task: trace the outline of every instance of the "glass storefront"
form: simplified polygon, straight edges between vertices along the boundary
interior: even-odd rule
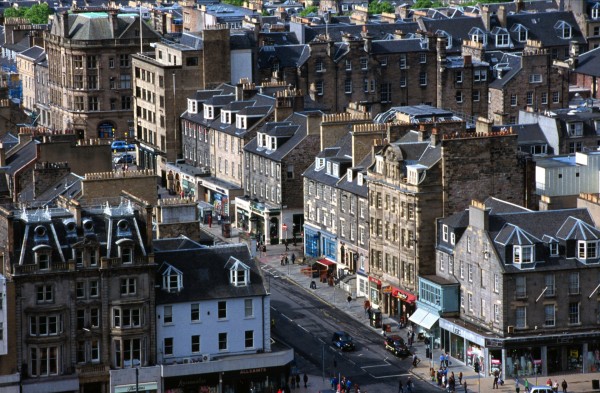
[[[450,333],[450,345],[449,352],[450,356],[465,363],[464,355],[465,351],[464,343],[464,339],[461,337]]]
[[[593,342],[588,344],[588,350],[586,354],[587,357],[586,362],[586,370],[583,372],[596,372],[600,371],[600,342]]]
[[[541,351],[539,347],[525,347],[521,348],[516,348],[507,350],[506,361],[506,371],[507,377],[535,376],[537,372],[540,376],[542,368]]]
[[[466,351],[467,360],[466,364],[471,367],[474,367],[475,363],[478,362],[480,367],[480,372],[484,374],[487,372],[485,368],[484,356],[484,352],[482,347],[478,345],[467,340],[467,353]]]

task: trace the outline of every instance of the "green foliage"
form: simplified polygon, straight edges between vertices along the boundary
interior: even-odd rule
[[[31,7],[20,7],[16,8],[12,7],[5,10],[3,14],[5,18],[12,17],[18,17],[26,19],[33,24],[44,24],[48,23],[48,17],[52,12],[49,7],[47,3],[42,3],[40,4],[36,4]]]
[[[264,9],[261,11],[261,15],[264,16],[271,16],[269,12],[267,10]]]
[[[240,7],[244,5],[244,0],[222,0],[222,3],[228,4],[236,6],[240,6]]]
[[[384,0],[385,1],[374,1],[369,4],[368,11],[371,14],[378,15],[384,13],[393,13],[395,12],[394,8],[389,2]]]
[[[411,8],[415,9],[430,8],[438,8],[446,6],[440,1],[424,0],[417,0]],[[461,6],[464,5],[461,2]]]
[[[298,14],[302,17],[305,17],[309,15],[310,14],[317,14],[318,12],[318,7],[316,6],[310,6],[305,8]]]

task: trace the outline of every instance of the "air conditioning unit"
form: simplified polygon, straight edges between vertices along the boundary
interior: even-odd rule
[[[202,362],[209,362],[211,359],[210,354],[203,354],[201,358],[202,358]]]
[[[508,326],[507,327],[507,331],[509,334],[514,333],[514,326],[510,325]]]

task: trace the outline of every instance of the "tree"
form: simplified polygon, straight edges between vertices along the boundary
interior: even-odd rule
[[[14,17],[24,18],[33,24],[47,24],[49,15],[52,13],[47,3],[43,3],[39,4],[36,4],[30,7],[12,7],[5,10],[3,14],[5,18]]]
[[[223,3],[232,5],[236,6],[240,6],[240,7],[244,5],[244,0],[222,0]]]
[[[302,10],[299,14],[301,17],[305,17],[311,14],[317,14],[318,10],[318,7],[316,6],[309,6]]]
[[[377,14],[388,13],[393,13],[395,12],[394,8],[390,2],[386,1],[373,1],[373,2],[369,4],[368,11],[370,14],[379,15]]]

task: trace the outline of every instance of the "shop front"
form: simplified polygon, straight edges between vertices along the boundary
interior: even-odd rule
[[[415,308],[416,296],[409,292],[388,284],[382,288],[383,301],[384,307],[384,312],[388,312],[390,316],[393,316],[407,320],[410,315],[414,312]]]
[[[367,252],[366,250],[358,249],[363,251],[358,253],[357,270],[357,297],[363,297],[368,298],[369,278],[367,272],[367,263],[366,258]]]
[[[116,385],[114,389],[114,393],[130,393],[134,392],[145,393],[156,393],[158,389],[158,382],[146,382],[144,383],[133,384],[123,385]]]
[[[220,224],[223,220],[232,222],[235,218],[235,198],[242,193],[242,189],[236,185],[229,183],[213,177],[202,177],[198,182],[198,199],[210,203],[213,207],[213,212],[212,223]]]
[[[305,223],[304,228],[304,255],[311,257],[317,257],[321,256],[319,237],[320,237],[320,230]]]
[[[439,321],[441,340],[441,347],[449,353],[451,357],[463,362],[466,365],[474,368],[475,363],[479,363],[480,372],[485,375],[489,372],[490,368],[489,356],[487,356],[487,349],[485,346],[485,337],[471,331],[446,319],[442,318]]]
[[[379,308],[381,303],[382,284],[381,280],[371,276],[368,277],[369,283],[368,299],[374,308]]]
[[[542,365],[543,363],[541,353],[541,347],[535,346],[524,345],[517,348],[512,348],[506,351],[506,367],[505,372],[508,377],[517,377],[541,375],[542,371]]]
[[[258,240],[267,244],[279,244],[279,231],[281,216],[281,210],[279,206],[272,205],[268,203],[264,203],[244,197],[237,197],[235,200],[235,212],[238,228],[245,232],[254,234]]]

